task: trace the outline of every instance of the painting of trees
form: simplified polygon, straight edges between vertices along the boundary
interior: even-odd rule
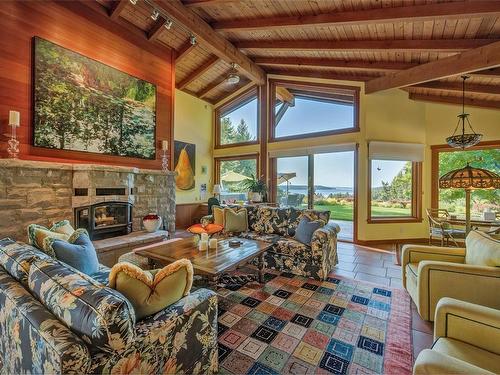
[[[140,158],[155,159],[156,87],[152,84],[131,76],[108,66],[40,38],[35,38],[34,111],[34,145],[40,147],[82,151]]]

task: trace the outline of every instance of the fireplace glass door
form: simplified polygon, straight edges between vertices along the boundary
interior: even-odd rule
[[[126,225],[128,222],[128,209],[127,205],[117,204],[108,204],[95,207],[94,214],[94,229],[97,229],[105,227],[110,227],[118,225]]]

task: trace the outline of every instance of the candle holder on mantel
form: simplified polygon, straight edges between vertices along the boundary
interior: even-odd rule
[[[168,149],[168,141],[166,140],[162,140],[161,144],[162,154],[162,169],[164,172],[168,172],[169,171],[168,166],[168,159],[167,155]]]
[[[16,111],[9,111],[9,125],[11,128],[11,136],[7,143],[8,144],[7,151],[9,158],[19,158],[19,142],[17,138],[17,129],[20,125],[20,113]]]

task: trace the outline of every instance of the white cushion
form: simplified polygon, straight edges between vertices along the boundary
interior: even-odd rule
[[[466,254],[465,263],[467,264],[500,267],[500,241],[493,238],[484,232],[476,231],[471,231],[466,238]]]

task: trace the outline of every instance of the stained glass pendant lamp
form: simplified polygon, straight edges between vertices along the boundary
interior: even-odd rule
[[[470,230],[470,199],[471,191],[475,189],[500,189],[500,176],[496,173],[485,169],[473,167],[468,164],[463,168],[450,171],[439,178],[439,188],[446,189],[450,188],[465,189],[466,207],[466,234],[468,234]]]
[[[482,134],[475,133],[469,120],[470,113],[465,113],[465,81],[470,77],[466,76],[460,76],[463,80],[462,89],[462,113],[458,115],[458,122],[453,135],[447,138],[446,139],[447,144],[451,146],[451,147],[464,149],[475,145],[479,143],[482,137]],[[466,122],[470,129],[472,133],[465,133],[465,128]],[[457,134],[457,130],[458,130],[461,124],[462,132],[461,134]]]

